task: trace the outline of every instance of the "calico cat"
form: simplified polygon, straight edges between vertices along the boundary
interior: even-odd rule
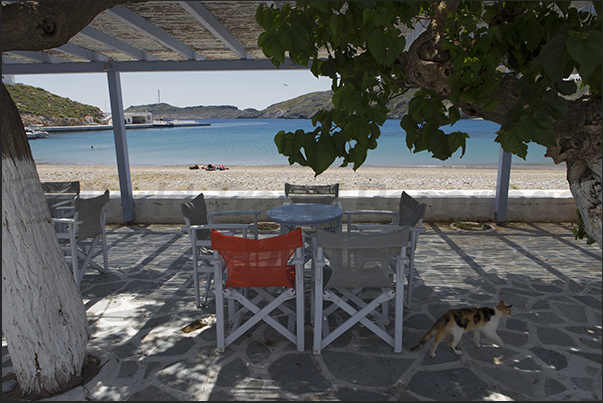
[[[455,349],[460,341],[463,334],[468,331],[474,330],[474,346],[480,347],[479,339],[481,331],[500,346],[504,344],[496,332],[498,324],[500,318],[510,316],[512,305],[506,306],[502,300],[494,307],[452,309],[445,312],[434,324],[427,332],[417,345],[411,348],[411,351],[415,351],[424,345],[435,334],[434,343],[429,352],[431,357],[435,357],[435,352],[438,345],[445,337],[446,335],[450,335],[450,346],[454,353],[461,356],[463,351]]]

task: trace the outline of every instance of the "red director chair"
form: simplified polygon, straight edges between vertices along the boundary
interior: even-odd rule
[[[261,321],[265,322],[297,346],[297,351],[304,351],[304,300],[303,267],[304,263],[303,250],[304,245],[301,228],[283,235],[260,239],[250,239],[226,235],[214,230],[211,233],[211,247],[214,252],[214,265],[217,330],[217,346],[219,352],[224,352],[225,348]],[[225,327],[224,298],[228,301],[228,321],[231,328],[227,336]],[[282,324],[279,319],[287,319],[287,328]],[[225,274],[226,282],[222,281]]]

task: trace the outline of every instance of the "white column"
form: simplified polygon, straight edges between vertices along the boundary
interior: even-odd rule
[[[118,71],[108,70],[107,73],[111,108],[116,154],[120,189],[123,218],[126,223],[134,221],[135,215],[128,152],[125,123],[123,109],[123,105],[120,76]]]
[[[499,154],[498,171],[494,213],[494,218],[496,223],[501,223],[506,221],[510,175],[512,154],[504,151],[501,146]]]

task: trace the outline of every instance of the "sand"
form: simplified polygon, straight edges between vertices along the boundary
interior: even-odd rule
[[[332,167],[315,178],[312,170],[306,167],[282,165],[266,166],[229,166],[223,171],[190,170],[188,165],[166,166],[137,166],[131,166],[132,190],[148,191],[189,190],[193,191],[216,190],[283,190],[285,182],[297,184],[327,184],[340,183],[340,190],[496,190],[497,172],[496,167],[361,167],[356,172],[349,168]],[[104,165],[67,165],[37,164],[40,181],[80,181],[81,190],[120,190],[116,166]],[[511,168],[510,189],[523,190],[569,190],[564,166],[516,166]]]

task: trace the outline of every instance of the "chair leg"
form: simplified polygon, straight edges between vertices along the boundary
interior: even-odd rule
[[[213,273],[207,273],[206,285],[204,293],[204,300],[203,305],[206,306],[207,304],[209,294],[209,290],[211,285],[211,281],[213,278]]]
[[[221,266],[220,262],[214,263],[214,273],[215,279],[214,283],[215,287],[216,323],[217,343],[217,348],[218,352],[223,353],[225,350],[225,328],[224,305],[223,283]]]
[[[317,264],[314,279],[314,283],[312,287],[313,293],[313,311],[312,313],[314,321],[313,355],[320,355],[322,350],[323,316],[323,280],[322,272],[324,264]]]
[[[403,320],[404,302],[404,289],[403,268],[401,267],[398,271],[396,278],[395,291],[396,289],[395,302],[395,309],[394,332],[394,353],[402,353]],[[410,286],[409,289],[410,292]]]
[[[108,254],[106,236],[106,232],[103,226],[102,231],[102,243],[103,257],[104,267],[103,265],[104,271],[101,272],[103,273],[107,273],[109,272],[108,259]]]
[[[412,293],[414,278],[413,279],[414,265],[414,249],[411,249],[409,258],[409,262],[407,266],[408,272],[407,277],[406,304],[407,309],[410,309],[411,305]]]

